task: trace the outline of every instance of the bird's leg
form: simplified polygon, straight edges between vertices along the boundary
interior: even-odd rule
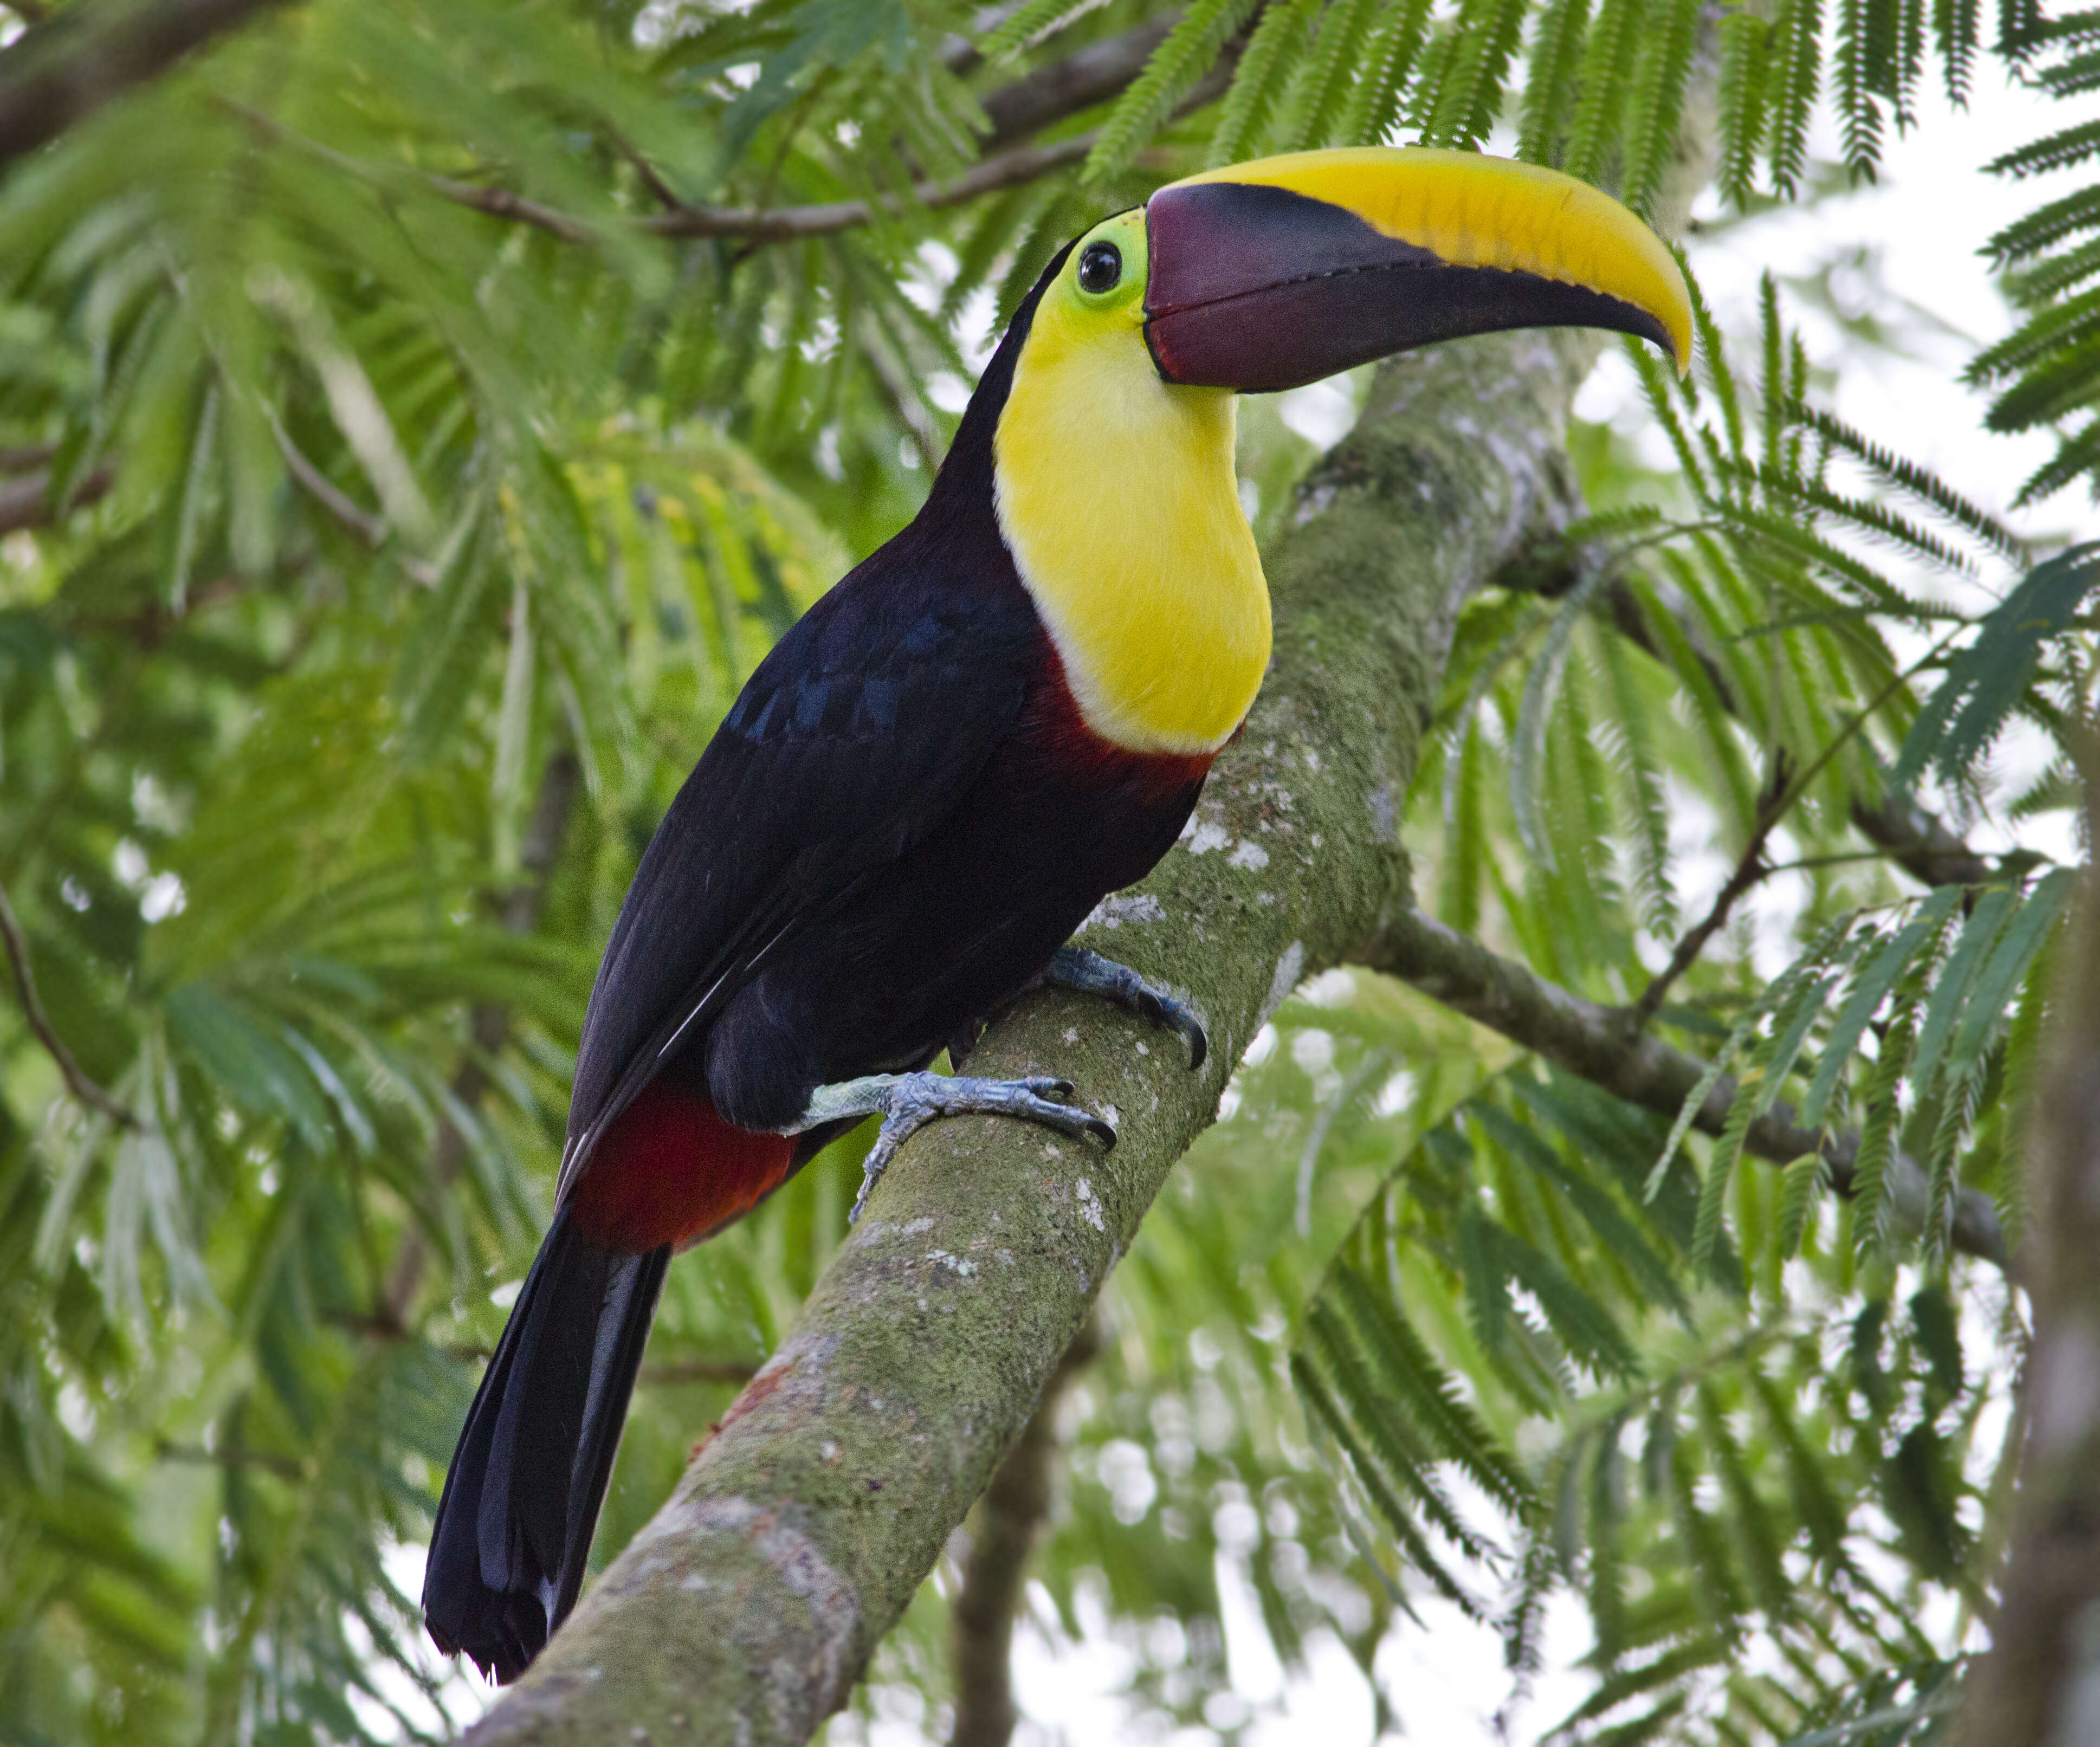
[[[924,1071],[899,1074],[876,1074],[819,1087],[812,1094],[797,1131],[845,1118],[880,1114],[883,1119],[876,1140],[864,1162],[864,1180],[848,1219],[857,1222],[873,1186],[904,1140],[920,1128],[942,1118],[962,1114],[996,1114],[1020,1118],[1071,1136],[1092,1135],[1110,1148],[1115,1145],[1115,1130],[1102,1118],[1066,1102],[1075,1090],[1071,1083],[1054,1078],[1035,1077],[1008,1081],[961,1076],[950,1077]]]
[[[1192,1008],[1166,990],[1148,982],[1138,973],[1089,950],[1070,945],[1057,949],[1043,979],[1046,984],[1101,996],[1182,1036],[1189,1046],[1191,1070],[1201,1068],[1207,1057],[1207,1036],[1204,1026]]]

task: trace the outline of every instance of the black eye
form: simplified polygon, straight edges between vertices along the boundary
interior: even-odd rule
[[[1088,244],[1082,251],[1077,271],[1078,285],[1087,293],[1098,294],[1114,289],[1122,276],[1123,262],[1119,249],[1113,244],[1104,240]]]

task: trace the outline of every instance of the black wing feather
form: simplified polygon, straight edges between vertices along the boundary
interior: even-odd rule
[[[565,1195],[599,1135],[654,1074],[660,1058],[736,993],[773,947],[813,921],[938,826],[1016,725],[1039,632],[1032,608],[998,551],[1002,578],[955,578],[906,532],[841,581],[788,633],[753,674],[672,805],[645,853],[609,942],[585,1017],[560,1189]]]

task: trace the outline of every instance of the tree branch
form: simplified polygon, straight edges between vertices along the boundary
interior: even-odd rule
[[[0,535],[50,525],[76,509],[90,505],[106,495],[113,482],[113,471],[106,465],[94,470],[76,484],[62,505],[54,505],[50,499],[51,474],[45,469],[0,481]]]
[[[1051,1507],[1057,1410],[1071,1376],[1092,1361],[1101,1347],[1098,1317],[1089,1317],[1047,1385],[1040,1404],[974,1510],[951,1623],[955,1705],[949,1747],[1007,1747],[1019,1718],[1012,1689],[1011,1643],[1029,1555]]]
[[[685,205],[634,219],[585,217],[549,206],[505,187],[357,159],[301,135],[246,105],[221,98],[219,105],[265,139],[288,147],[378,190],[417,187],[486,216],[532,227],[567,242],[585,242],[614,225],[629,223],[645,234],[671,240],[735,238],[761,245],[797,240],[865,226],[882,213],[902,211],[913,203],[938,210],[1042,177],[1083,159],[1092,143],[1091,134],[1046,146],[1023,148],[986,159],[952,180],[917,183],[910,202],[851,201],[768,209]]]
[[[1648,1035],[1632,1032],[1626,1010],[1590,1003],[1412,908],[1395,914],[1361,959],[1365,966],[1396,976],[1456,1011],[1628,1102],[1672,1118],[1680,1111],[1708,1064]],[[1829,1162],[1833,1186],[1842,1195],[1853,1192],[1858,1136],[1815,1132],[1798,1125],[1792,1106],[1777,1100],[1751,1126],[1744,1145],[1749,1154],[1780,1164],[1817,1153]],[[1952,1235],[1955,1248],[2009,1271],[2012,1262],[1990,1198],[1972,1188],[1961,1190],[1954,1211]],[[1908,1232],[1921,1230],[1928,1208],[1928,1180],[1923,1167],[1908,1154],[1898,1154],[1890,1166],[1895,1218]],[[1697,1111],[1696,1126],[1710,1135],[1720,1132],[1738,1087],[1733,1077],[1724,1077],[1710,1089]]]
[[[1305,975],[1363,955],[1411,902],[1396,824],[1463,598],[1553,513],[1549,475],[1589,350],[1563,335],[1525,334],[1452,345],[1382,366],[1357,430],[1312,471],[1295,525],[1264,554],[1277,610],[1274,664],[1246,731],[1212,769],[1193,834],[1137,890],[1105,904],[1084,937],[1195,999],[1215,1046],[1201,1074],[1136,1021],[1063,991],[1038,990],[990,1028],[972,1055],[972,1070],[999,1076],[1057,1071],[1120,1124],[1112,1154],[1008,1123],[964,1118],[933,1125],[908,1143],[815,1286],[794,1329],[725,1416],[666,1507],[603,1574],[525,1678],[471,1733],[475,1742],[591,1742],[630,1737],[801,1742],[838,1706],[1033,1413],[1100,1287],[1180,1154],[1213,1117],[1229,1070],[1264,1020]]]
[[[630,221],[644,234],[668,240],[737,239],[757,245],[796,240],[857,228],[914,207],[941,210],[1030,182],[1083,161],[1094,143],[1092,132],[1068,139],[997,152],[953,179],[918,182],[909,197],[761,208],[682,204]],[[536,228],[566,241],[585,241],[618,221],[586,217],[549,206],[504,187],[364,162],[288,130],[272,118],[227,99],[220,106],[271,142],[289,146],[370,186],[384,188],[409,183],[483,215]],[[1198,109],[1222,94],[1237,64],[1238,48],[1235,42],[1176,109],[1177,117]],[[1027,126],[992,135],[995,141],[1049,124],[1054,104],[1048,95],[1033,93],[1015,103],[1017,114],[1026,110]],[[1066,95],[1088,90],[1105,74],[1099,68],[1065,77]]]
[[[2093,1740],[2100,1703],[2100,893],[2089,864],[2055,991],[2056,1027],[2036,1104],[2027,1160],[2034,1204],[2023,1248],[2029,1260],[2035,1331],[2022,1389],[2024,1430],[2013,1533],[1992,1627],[1992,1646],[1974,1672],[1952,1737],[1954,1747],[2052,1747]],[[2088,829],[2100,815],[2100,788],[2090,765],[2086,773]]]
[[[1180,19],[1178,14],[1142,24],[1116,36],[1089,44],[1062,60],[1036,69],[986,96],[982,105],[991,126],[982,146],[986,153],[999,152],[1043,129],[1115,96],[1140,73],[1152,53]]]
[[[33,28],[0,55],[0,164],[46,144],[114,97],[167,71],[186,55],[280,0],[138,0],[138,4],[79,4]]]
[[[30,962],[28,941],[3,889],[0,889],[0,937],[12,968],[19,999],[29,1027],[59,1069],[65,1086],[77,1101],[104,1114],[123,1127],[136,1130],[143,1125],[135,1113],[86,1074],[50,1022],[38,992]]]
[[[796,240],[866,226],[879,216],[906,210],[906,201],[887,200],[876,202],[853,201],[770,209],[690,206],[642,219],[641,227],[652,236],[673,239],[734,237],[762,244]],[[1018,186],[1083,161],[1094,140],[1092,133],[1044,145],[1017,148],[985,159],[959,176],[946,181],[922,181],[915,185],[911,202],[933,211],[964,204],[982,195]]]

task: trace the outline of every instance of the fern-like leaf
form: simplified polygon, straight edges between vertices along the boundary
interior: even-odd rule
[[[1619,117],[1613,106],[1614,69],[1626,64],[1633,44],[1638,41],[1645,15],[1644,0],[1603,0],[1587,36],[1577,81],[1577,100],[1564,165],[1569,174],[1593,183],[1599,178]]]
[[[1662,12],[1659,20],[1651,14],[1651,37],[1635,86],[1626,139],[1626,170],[1621,192],[1622,199],[1636,211],[1650,213],[1674,149],[1702,12],[1700,0],[1656,0]]]
[[[1740,207],[1749,199],[1754,187],[1757,157],[1765,134],[1768,102],[1770,25],[1764,17],[1748,11],[1730,11],[1718,22],[1720,66],[1717,103],[1720,135],[1717,181],[1723,196]]]
[[[1321,0],[1287,0],[1266,7],[1242,55],[1222,105],[1212,137],[1209,161],[1214,167],[1234,163],[1250,155],[1253,142],[1260,137],[1294,65],[1292,53],[1320,11]]]
[[[1174,108],[1216,61],[1221,51],[1254,7],[1258,0],[1193,0],[1101,126],[1082,172],[1087,180],[1098,183],[1123,170],[1167,119]]]
[[[1844,452],[1850,454],[1889,485],[1904,491],[2006,558],[2023,560],[2028,551],[2027,543],[2001,521],[1961,494],[1937,474],[1880,445],[1824,409],[1797,406],[1790,416]]]
[[[1778,85],[1773,96],[1768,162],[1772,186],[1780,194],[1793,195],[1805,171],[1807,133],[1820,86],[1821,0],[1783,0],[1774,24],[1773,55]],[[1957,0],[1957,3],[1973,4],[1974,0]]]
[[[1373,145],[1385,143],[1399,116],[1404,96],[1425,40],[1432,0],[1401,0],[1399,4],[1380,10],[1356,84],[1352,90],[1337,136],[1343,143]]]
[[[1899,785],[1913,781],[1930,764],[1950,782],[1963,777],[1987,749],[2023,696],[2047,642],[2063,633],[2100,576],[2100,543],[2073,547],[2032,571],[1982,622],[1975,640],[1953,658],[1945,678],[1912,725],[1890,778]]]
[[[1520,124],[1518,155],[1537,163],[1551,164],[1556,161],[1559,145],[1568,126],[1575,94],[1575,73],[1590,17],[1590,0],[1550,0],[1539,15],[1529,61]]]

